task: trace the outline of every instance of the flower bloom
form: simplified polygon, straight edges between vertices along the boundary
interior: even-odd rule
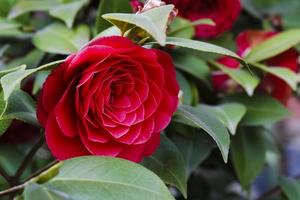
[[[241,11],[241,7],[240,0],[213,0],[215,1],[209,0],[164,0],[166,3],[175,5],[179,12],[179,16],[194,21],[201,19],[207,18],[211,19],[215,22],[216,26],[204,25],[200,25],[196,27],[196,38],[213,38],[217,37],[223,33],[231,28],[239,16]],[[136,12],[141,5],[138,0],[131,0],[131,4]]]
[[[248,54],[252,48],[261,43],[267,39],[277,34],[276,32],[268,31],[259,31],[252,30],[243,32],[236,38],[237,54],[244,58]],[[271,95],[276,98],[284,104],[286,104],[287,101],[292,94],[292,90],[286,82],[276,76],[269,74],[264,75],[264,76],[259,89]],[[276,56],[265,61],[264,60],[265,64],[271,67],[284,67],[289,69],[294,72],[298,72],[298,54],[295,49],[290,49]],[[232,81],[229,77],[221,72],[215,72],[213,76],[213,84],[217,90],[227,90],[230,88]],[[239,68],[240,64],[235,60],[228,57],[224,57],[218,60],[220,63],[230,68]]]
[[[94,40],[77,53],[69,56],[66,61],[51,73],[45,82],[39,98],[37,115],[40,122],[45,128],[46,140],[49,148],[54,156],[61,160],[84,155],[97,155],[118,157],[138,162],[144,157],[152,154],[160,144],[160,133],[169,123],[173,114],[177,108],[179,87],[176,79],[175,70],[170,56],[163,51],[152,49],[146,49],[133,43],[125,37],[114,36],[101,38]]]

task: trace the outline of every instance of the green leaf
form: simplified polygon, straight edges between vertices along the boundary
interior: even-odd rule
[[[243,104],[233,103],[229,103],[225,104],[216,106],[200,105],[199,107],[206,110],[206,111],[211,113],[215,116],[217,116],[220,121],[226,126],[232,135],[234,135],[236,132],[237,127],[246,112],[246,108]]]
[[[78,0],[76,1],[72,1],[68,3],[63,4],[50,8],[49,13],[52,16],[60,19],[64,21],[66,25],[70,28],[73,26],[74,21],[77,14],[83,7],[89,3],[89,0]]]
[[[154,8],[140,14],[125,14],[117,13],[105,14],[101,16],[116,26],[120,29],[122,33],[124,33],[129,30],[135,27],[138,27],[145,31],[153,37],[160,45],[164,46],[166,42],[166,30],[169,17],[169,16],[172,11],[174,7],[173,5],[167,5],[155,8]]]
[[[176,146],[167,137],[162,135],[162,138],[160,146],[156,152],[151,156],[143,160],[142,165],[149,169],[155,173],[166,183],[174,186],[178,188],[186,199],[187,197],[187,179],[185,175],[185,164],[182,156],[180,152]]]
[[[193,96],[191,87],[188,81],[181,73],[177,71],[176,74],[176,78],[179,84],[180,88],[180,89],[182,92],[183,93],[182,96],[181,100],[183,104],[191,105],[193,101]]]
[[[186,169],[188,177],[199,165],[201,163],[208,157],[212,150],[216,147],[215,145],[209,137],[205,134],[203,130],[197,130],[197,132],[193,134],[190,138],[188,137],[184,137],[177,134],[172,135],[172,140],[176,145],[181,152],[185,161]]]
[[[38,0],[20,0],[19,2],[14,5],[10,12],[8,16],[9,19],[15,18],[23,14],[33,11],[46,11],[50,8],[56,5],[57,5],[58,2],[55,0],[42,0],[44,1]]]
[[[243,116],[242,124],[245,125],[256,126],[260,125],[264,125],[274,123],[287,117],[291,116],[291,112],[286,109],[279,101],[270,96],[266,95],[254,95],[253,97],[249,97],[245,95],[241,94],[236,94],[230,96],[226,98],[226,101],[235,102],[237,102],[245,105],[247,109],[247,111],[244,117]]]
[[[291,48],[296,45],[300,42],[300,29],[293,29],[295,30],[290,30],[282,32],[278,34],[263,42],[256,46],[247,54],[245,59],[250,62],[258,62],[275,56]]]
[[[10,120],[15,119],[20,120],[37,126],[40,124],[37,122],[36,115],[36,111],[35,107],[36,107],[35,103],[31,96],[29,95],[25,92],[21,90],[14,90],[9,97],[6,103],[7,104],[1,115],[1,120]]]
[[[8,68],[10,69],[1,70],[0,73],[0,77],[1,77],[9,73],[20,70],[25,70],[26,66],[25,65],[21,65],[17,67]]]
[[[215,23],[210,19],[200,19],[192,22],[186,19],[180,17],[176,17],[174,21],[171,24],[169,28],[171,30],[168,32],[168,36],[176,37],[181,38],[186,38],[190,39],[194,37],[195,33],[195,26],[202,25],[215,25]]]
[[[263,168],[265,161],[266,153],[266,149],[264,141],[265,141],[264,134],[266,134],[260,130],[262,129],[248,128],[241,130],[232,139],[231,150],[231,154],[234,167],[240,182],[244,188],[248,189],[250,185],[254,180],[260,173]]]
[[[242,62],[244,62],[241,57],[240,57],[235,53],[229,50],[219,46],[204,42],[193,40],[181,38],[172,37],[168,37],[166,41],[166,44],[178,46],[193,49],[199,51],[200,51],[219,54],[229,56],[238,60]]]
[[[7,74],[2,77],[1,76],[0,82],[3,90],[4,96],[4,100],[6,101],[14,90],[20,88],[20,85],[21,81],[30,75],[34,73],[42,70],[46,70],[63,62],[65,61],[63,60],[59,60],[41,66],[37,68],[25,70],[25,67],[27,66],[20,66],[20,70],[17,70]]]
[[[16,29],[20,27],[22,27],[20,26],[22,25],[17,22],[11,20],[5,19],[0,18],[0,31],[1,31],[9,29]]]
[[[58,23],[54,23],[39,31],[36,34],[33,38],[33,44],[38,48],[46,52],[52,53],[63,54],[69,54],[77,52],[81,47],[89,41],[90,34],[89,29],[87,26],[83,25],[78,26],[75,30],[68,29],[67,27],[63,25]]]
[[[218,68],[222,71],[229,76],[241,86],[242,86],[249,96],[252,96],[256,87],[258,86],[259,82],[259,80],[257,76],[251,74],[247,71],[243,69],[232,69],[216,62],[212,62],[213,65]]]
[[[86,156],[88,157],[80,157],[64,161],[59,173],[59,174],[48,182],[39,186],[34,185],[35,189],[31,183],[26,185],[24,194],[25,200],[42,199],[42,197],[48,196],[52,200],[72,199],[73,200],[114,200],[118,199],[127,200],[174,200],[174,197],[170,193],[164,184],[154,173],[139,165],[128,161],[116,158],[106,157]],[[41,194],[40,198],[36,197]]]
[[[210,85],[211,79],[210,81],[211,76],[211,72],[208,66],[204,61],[200,59],[195,56],[187,54],[176,54],[172,57],[174,57],[174,63],[176,67],[177,68],[196,77],[201,80],[208,85]]]
[[[132,11],[131,7],[130,6],[129,0],[101,0],[99,4],[99,7],[97,12],[96,23],[96,29],[98,34],[111,26],[111,24],[101,17],[103,15],[109,13],[131,13]]]
[[[24,64],[28,67],[26,68],[34,68],[38,66],[42,60],[45,54],[44,52],[37,49],[35,49],[31,51],[23,57],[15,59],[14,59],[6,65],[9,69],[10,68],[17,66],[20,66]]]
[[[280,181],[279,179],[280,185],[284,193],[288,200],[296,200],[300,199],[300,184],[295,179],[287,177],[280,177]]]
[[[209,113],[205,111],[205,110],[198,107],[193,107],[185,105],[182,105],[178,108],[177,115],[174,116],[173,120],[179,123],[181,123],[192,126],[197,128],[201,128],[211,136],[217,144],[222,154],[223,158],[224,161],[227,162],[230,140],[229,134],[226,128],[219,120]]]
[[[279,78],[286,82],[293,90],[296,90],[297,88],[297,86],[300,80],[299,76],[296,73],[289,69],[285,67],[269,67],[262,64],[256,63],[252,63],[253,66],[258,68]]]
[[[11,124],[11,120],[0,120],[0,136],[4,134],[7,130]]]

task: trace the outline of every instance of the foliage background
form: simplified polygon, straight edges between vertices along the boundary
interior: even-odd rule
[[[169,52],[173,57],[178,72],[177,77],[183,92],[182,103],[167,130],[161,146],[154,156],[144,160],[141,164],[153,171],[169,186],[172,193],[177,199],[183,199],[186,192],[189,199],[220,199],[224,200],[243,199],[300,199],[299,164],[299,145],[298,128],[299,112],[298,90],[299,74],[285,73],[278,74],[293,86],[296,93],[286,106],[296,114],[292,115],[285,106],[270,96],[256,94],[250,98],[256,84],[254,76],[266,71],[251,64],[249,69],[228,71],[214,62],[220,55],[214,53],[226,54],[225,50],[193,41],[169,40],[167,44],[190,47],[197,44],[198,51],[178,47],[171,48],[159,47]],[[35,116],[35,102],[42,84],[50,71],[50,67],[71,53],[77,52],[82,46],[95,37],[119,33],[116,28],[108,29],[112,25],[100,16],[106,13],[132,13],[128,0],[103,0],[99,1],[79,0],[0,0],[0,75],[2,88],[0,106],[1,113],[0,130],[0,170],[4,176],[0,176],[0,190],[23,183],[30,176],[54,161],[45,144],[43,136]],[[142,178],[136,184],[155,190],[159,187],[164,195],[161,199],[172,199],[160,179],[155,175],[135,164],[114,160],[112,164],[101,167],[103,160],[96,158],[81,158],[81,160],[66,162],[58,176],[48,183],[37,185],[56,175],[56,168],[48,171],[46,175],[26,184],[25,192],[19,191],[0,199],[10,199],[18,195],[24,195],[17,198],[32,199],[49,199],[49,194],[54,199],[68,199],[65,195],[75,195],[79,199],[155,199],[155,197],[124,188],[114,188],[102,189],[101,180],[104,176],[111,180],[115,177],[122,177],[125,184],[134,178],[133,174],[141,173]],[[263,58],[252,62],[258,62],[276,51],[283,51],[292,47],[299,51],[300,31],[300,0],[242,0],[243,12],[231,30],[215,40],[205,41],[235,51],[234,39],[240,32],[250,29],[282,31],[280,38],[276,38],[262,49],[267,55],[258,50],[252,54]],[[238,83],[246,92],[230,95],[226,95],[216,92],[211,84],[211,72],[217,69],[222,70]],[[178,18],[170,27],[169,36],[189,39],[193,38],[194,32],[191,22]],[[100,182],[95,188],[87,183],[81,184],[70,182],[65,185],[58,180],[68,177],[77,178],[76,174],[82,170],[88,172],[84,175]],[[99,165],[98,172],[89,173],[92,165]],[[113,173],[108,172],[116,166],[122,167]],[[171,31],[184,26],[188,27],[178,32]],[[231,140],[229,157],[226,165],[229,148],[229,139]],[[77,170],[71,166],[82,164]],[[116,195],[111,197],[108,193]],[[153,161],[158,160],[158,164]]]

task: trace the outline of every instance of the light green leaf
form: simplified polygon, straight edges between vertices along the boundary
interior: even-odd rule
[[[210,85],[211,79],[210,81],[211,76],[211,72],[209,67],[208,66],[204,61],[200,59],[195,56],[187,54],[176,54],[172,57],[174,57],[174,63],[177,68],[196,77],[201,80],[208,85]]]
[[[10,120],[0,120],[0,136],[4,134],[7,130],[11,124],[12,121]]]
[[[105,30],[111,26],[111,23],[110,23],[101,17],[103,15],[109,13],[131,13],[132,11],[132,9],[130,5],[129,0],[101,0],[99,4],[99,7],[97,12],[96,23],[96,27],[97,33],[99,33]]]
[[[58,60],[60,61],[55,61],[41,66],[37,68],[25,70],[25,66],[20,66],[20,70],[17,70],[7,74],[3,76],[0,80],[1,85],[3,90],[4,96],[4,100],[6,101],[14,90],[20,88],[20,84],[23,79],[34,73],[42,70],[46,70],[63,62],[65,61],[63,60]]]
[[[297,86],[300,80],[299,76],[296,73],[289,69],[285,67],[274,66],[270,67],[266,66],[262,64],[256,63],[252,63],[253,66],[258,68],[279,78],[286,82],[293,90],[296,90],[297,88]]]
[[[63,54],[69,54],[77,52],[83,45],[89,41],[89,40],[90,35],[88,27],[84,25],[77,27],[74,31],[61,24],[57,23],[54,23],[39,31],[36,34],[33,38],[33,44],[38,48],[46,52],[52,53]]]
[[[1,77],[9,73],[20,70],[25,70],[26,66],[25,65],[21,65],[17,67],[8,68],[10,69],[5,69],[0,71],[0,77]]]
[[[170,31],[168,32],[168,36],[176,37],[181,38],[187,38],[189,39],[194,37],[195,33],[195,26],[202,25],[209,25],[213,26],[216,24],[210,19],[200,19],[192,22],[186,19],[180,17],[176,17],[174,21],[171,23],[170,27]]]
[[[279,179],[280,185],[284,193],[288,200],[296,200],[300,199],[300,184],[295,179],[287,177],[280,177],[280,181]]]
[[[153,37],[160,45],[164,46],[166,41],[166,32],[167,24],[169,17],[169,16],[172,11],[174,7],[173,5],[167,5],[163,6],[151,9],[143,13],[139,14],[125,14],[117,13],[105,14],[101,16],[116,26],[120,29],[122,33],[124,33],[129,30],[135,27],[138,27],[145,31]]]
[[[249,97],[245,95],[241,94],[236,94],[234,95],[228,96],[226,100],[232,102],[237,102],[245,105],[247,109],[247,111],[244,117],[243,116],[242,124],[245,125],[255,126],[262,125],[271,124],[290,116],[291,114],[279,101],[267,95],[254,95],[253,97]]]
[[[89,3],[89,0],[78,0],[76,1],[71,1],[71,2],[55,6],[51,8],[50,7],[49,14],[52,16],[60,19],[64,21],[66,25],[70,28],[72,27],[76,16],[80,9]]]
[[[204,42],[193,40],[183,38],[169,37],[168,37],[166,41],[166,44],[193,49],[199,51],[200,51],[219,54],[229,56],[234,58],[242,62],[244,62],[241,57],[240,57],[235,53],[229,50],[219,46]]]
[[[182,154],[185,161],[187,176],[188,176],[208,157],[211,152],[216,146],[203,130],[197,130],[197,132],[190,137],[184,137],[177,134],[172,135],[172,140],[176,145]]]
[[[59,174],[48,182],[37,187],[38,186],[27,184],[25,190],[25,200],[42,199],[41,197],[48,196],[53,200],[71,199],[74,200],[114,200],[118,199],[127,200],[174,200],[174,197],[170,193],[164,184],[154,173],[135,163],[116,158],[89,156],[87,157],[80,157],[64,161],[59,173]],[[33,195],[41,195],[40,198],[33,197]]]
[[[20,27],[22,27],[20,26],[22,25],[17,22],[11,20],[0,18],[0,31],[1,31],[9,29],[16,29]]]
[[[233,136],[236,132],[237,127],[240,122],[242,118],[245,114],[246,112],[246,108],[243,104],[233,103],[229,103],[225,104],[216,106],[200,105],[199,107],[206,110],[206,111],[211,113],[219,118],[219,119],[228,129]]]
[[[227,162],[230,140],[229,134],[225,126],[216,118],[210,113],[205,111],[205,110],[198,107],[193,107],[185,105],[181,105],[178,109],[177,113],[174,117],[173,120],[179,123],[181,123],[192,126],[197,128],[201,128],[211,136],[217,144],[222,154],[223,158],[224,161]]]
[[[247,54],[245,59],[250,62],[258,62],[275,56],[287,50],[296,45],[300,42],[300,29],[292,29],[294,30],[290,30],[282,32],[278,34],[263,42],[256,46]]]
[[[216,62],[212,62],[213,65],[222,71],[229,76],[241,86],[242,86],[249,96],[252,96],[256,87],[258,86],[259,82],[259,80],[257,76],[251,74],[247,71],[243,69],[232,69]]]
[[[35,49],[31,51],[23,57],[22,57],[15,59],[14,59],[6,65],[8,68],[12,68],[16,66],[26,65],[28,69],[29,68],[34,68],[38,66],[42,60],[45,54],[44,52],[37,49]]]
[[[265,162],[266,152],[264,133],[262,130],[253,128],[245,128],[240,130],[237,135],[232,138],[231,150],[231,154],[233,162],[234,167],[240,182],[245,189],[249,189],[252,182],[260,173],[263,168]]]
[[[8,16],[9,19],[15,18],[23,14],[33,11],[46,11],[50,8],[58,4],[59,3],[55,0],[21,0],[15,4],[11,10]]]
[[[160,146],[156,152],[151,156],[143,160],[142,165],[149,169],[155,173],[166,183],[174,186],[178,188],[186,199],[187,197],[187,179],[185,175],[185,164],[182,156],[179,150],[167,137],[162,135],[162,138]]]

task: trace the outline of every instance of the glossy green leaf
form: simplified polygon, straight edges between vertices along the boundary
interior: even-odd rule
[[[108,13],[131,13],[132,11],[132,9],[130,5],[129,0],[101,0],[99,4],[99,7],[97,13],[96,23],[96,27],[97,33],[99,33],[105,30],[111,26],[111,23],[110,23],[103,18],[101,16]]]
[[[246,56],[246,60],[250,62],[258,62],[275,56],[287,50],[296,45],[300,42],[300,29],[293,29],[295,30],[291,30],[285,31],[280,33],[261,43],[253,48]]]
[[[182,154],[185,162],[186,167],[186,171],[188,176],[208,157],[211,152],[216,146],[213,142],[209,136],[207,136],[203,130],[198,130],[193,134],[189,137],[184,137],[177,134],[172,135],[172,140],[176,145]]]
[[[254,95],[253,97],[249,97],[245,95],[241,94],[234,94],[236,95],[229,96],[226,101],[237,102],[245,105],[247,109],[247,111],[244,117],[243,116],[242,124],[245,125],[249,125],[253,126],[264,125],[273,123],[278,122],[278,121],[290,116],[291,115],[290,111],[287,110],[279,101],[275,99],[270,96],[264,95]]]
[[[78,1],[73,1],[63,4],[55,6],[51,8],[50,7],[49,14],[52,16],[60,19],[64,21],[66,25],[70,28],[72,27],[76,16],[80,9],[89,3],[89,0],[76,0]]]
[[[297,180],[292,178],[286,177],[280,177],[280,181],[279,179],[280,185],[284,193],[288,200],[296,200],[300,199],[300,185]]]
[[[288,68],[284,67],[270,67],[257,63],[251,65],[260,69],[277,77],[281,79],[287,83],[293,90],[296,90],[297,88],[297,86],[300,81],[300,77],[294,72]]]
[[[151,156],[144,159],[142,165],[149,169],[155,173],[166,183],[174,186],[178,188],[186,199],[187,195],[187,179],[185,175],[185,164],[182,156],[180,152],[176,146],[166,136],[162,136],[161,144],[157,151]]]
[[[41,195],[41,197],[49,196],[53,200],[69,199],[76,200],[114,200],[118,199],[127,200],[174,200],[174,197],[170,193],[164,184],[154,173],[135,163],[116,158],[89,156],[87,157],[80,157],[64,161],[59,173],[59,174],[48,182],[39,186],[30,184],[26,185],[24,196],[25,196],[25,200],[31,200],[38,197],[32,197],[36,195]],[[36,188],[32,188],[33,185]]]
[[[173,5],[167,5],[155,8],[154,8],[140,14],[125,14],[117,13],[105,14],[101,16],[116,26],[120,29],[122,33],[124,33],[129,30],[135,27],[138,27],[145,31],[153,37],[160,45],[164,46],[166,42],[166,32],[167,24],[169,17],[169,16],[172,11],[174,7]]]
[[[2,77],[1,76],[0,82],[3,90],[4,96],[4,100],[6,101],[14,90],[20,88],[20,84],[23,79],[36,72],[43,70],[47,70],[63,62],[65,60],[58,60],[60,61],[55,61],[41,66],[37,68],[25,70],[25,66],[20,66],[20,70],[17,70],[7,74]]]
[[[79,26],[74,30],[72,30],[63,25],[58,23],[54,23],[39,31],[36,34],[33,38],[33,44],[38,48],[46,52],[52,53],[63,54],[69,54],[77,52],[81,47],[89,41],[90,35],[89,29],[87,26],[83,25]]]
[[[209,112],[218,117],[218,118],[228,129],[233,136],[236,132],[237,127],[240,122],[242,118],[245,114],[246,112],[246,108],[243,104],[233,103],[226,103],[228,104],[224,104],[216,106],[201,105],[198,107],[200,107],[208,112]]]
[[[258,176],[262,170],[265,162],[266,153],[265,140],[264,135],[265,133],[259,129],[252,128],[246,128],[239,131],[236,136],[232,138],[231,150],[231,154],[234,167],[239,180],[244,188],[248,189],[250,185],[254,180]]]
[[[225,66],[216,62],[213,62],[213,65],[229,76],[241,86],[246,91],[249,96],[252,96],[256,87],[258,86],[259,82],[259,81],[258,77],[243,69],[233,69]]]
[[[200,59],[195,56],[186,54],[175,54],[174,57],[174,63],[176,67],[177,68],[196,77],[201,80],[208,85],[210,85],[211,79],[210,81],[211,76],[211,72],[208,66],[204,61]]]
[[[200,51],[219,54],[229,56],[239,60],[242,62],[242,58],[241,58],[235,53],[229,50],[219,46],[204,42],[193,40],[183,38],[169,37],[168,37],[166,41],[166,44],[193,49],[199,51]]]
[[[186,105],[181,105],[178,109],[177,113],[174,117],[173,120],[177,122],[192,126],[194,127],[203,129],[206,132],[213,138],[220,150],[222,154],[224,161],[227,162],[230,140],[229,134],[225,126],[214,116],[210,113],[205,111],[205,110],[198,107],[193,107]]]

